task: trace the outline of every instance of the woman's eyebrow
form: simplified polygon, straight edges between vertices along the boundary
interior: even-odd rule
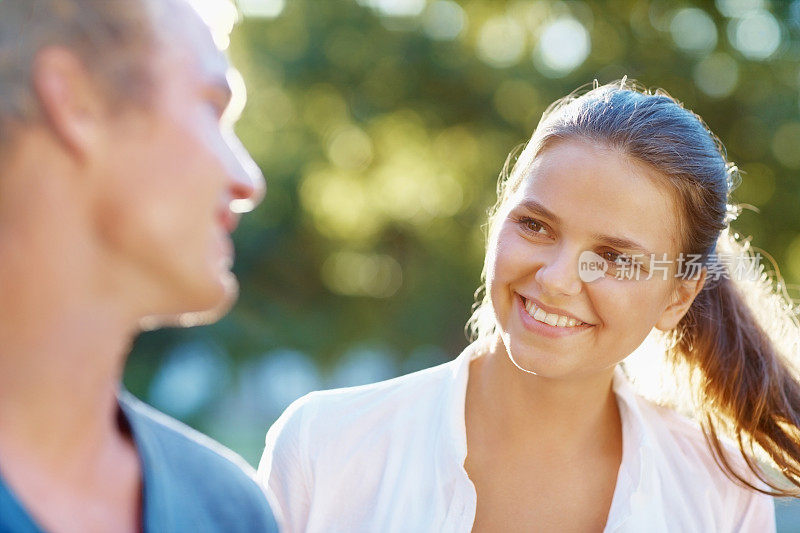
[[[619,237],[596,233],[591,235],[593,239],[613,247],[629,250],[629,251],[638,252],[646,256],[655,256],[655,254],[649,251],[643,246],[637,242],[624,237]]]
[[[599,233],[594,233],[590,236],[595,240],[611,246],[641,253],[648,257],[653,253],[649,251],[642,245],[631,239],[624,237],[620,237]],[[519,204],[530,212],[549,219],[557,224],[561,225],[561,218],[535,199],[528,199]]]
[[[535,200],[531,199],[527,199],[520,204],[524,208],[534,214],[542,216],[551,220],[557,224],[561,224],[561,219],[551,211],[539,202]]]

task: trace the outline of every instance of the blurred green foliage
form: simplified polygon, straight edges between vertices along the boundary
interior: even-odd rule
[[[229,53],[248,85],[248,103],[236,129],[269,180],[264,204],[244,219],[235,237],[242,294],[236,308],[217,325],[200,328],[151,332],[139,337],[124,378],[131,391],[236,449],[255,464],[267,428],[287,403],[308,389],[394,375],[440,362],[457,354],[466,343],[464,328],[483,267],[485,211],[494,203],[497,176],[509,151],[528,138],[548,103],[597,78],[601,84],[626,75],[652,87],[662,87],[704,117],[744,173],[734,199],[758,209],[745,211],[734,226],[775,257],[790,285],[800,281],[800,3],[735,0],[669,2],[654,0],[557,1],[443,0],[261,0],[271,17],[244,17],[233,33]],[[345,360],[378,369],[371,374],[336,373]],[[259,0],[240,3],[246,14],[255,12]],[[376,352],[384,366],[358,358]]]

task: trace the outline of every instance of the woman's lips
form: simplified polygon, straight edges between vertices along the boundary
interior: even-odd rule
[[[595,326],[591,324],[581,323],[574,319],[576,323],[570,327],[568,324],[558,326],[558,320],[563,324],[566,317],[559,318],[554,325],[539,320],[530,314],[527,308],[531,305],[526,306],[527,300],[517,293],[515,300],[515,306],[517,307],[524,326],[529,330],[541,335],[552,338],[558,338],[578,334]],[[553,323],[552,317],[548,320]],[[539,314],[541,319],[542,310]]]

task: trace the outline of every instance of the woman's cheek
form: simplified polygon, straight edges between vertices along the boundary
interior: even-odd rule
[[[617,324],[621,321],[628,321],[637,317],[637,290],[631,284],[631,280],[620,280],[608,276],[592,282],[583,283],[590,301],[602,325],[607,325]]]

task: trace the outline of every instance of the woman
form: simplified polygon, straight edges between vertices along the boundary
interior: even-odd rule
[[[455,361],[377,384],[310,394],[293,403],[269,431],[259,478],[279,505],[284,531],[752,531],[761,533],[775,530],[772,499],[766,494],[797,495],[800,484],[800,388],[786,354],[796,353],[799,328],[784,297],[771,293],[769,279],[741,276],[741,262],[726,265],[724,252],[752,258],[726,231],[735,211],[727,202],[738,173],[701,119],[662,92],[649,93],[624,80],[562,99],[549,108],[508,177],[501,180],[497,203],[490,216],[485,268],[486,294],[470,321],[475,340]],[[689,394],[700,427],[671,408],[659,406],[634,392],[621,363],[655,330],[664,333],[671,375]],[[786,480],[769,478],[757,465],[755,452],[761,452],[786,474]],[[738,442],[735,447],[720,440],[728,434]]]

